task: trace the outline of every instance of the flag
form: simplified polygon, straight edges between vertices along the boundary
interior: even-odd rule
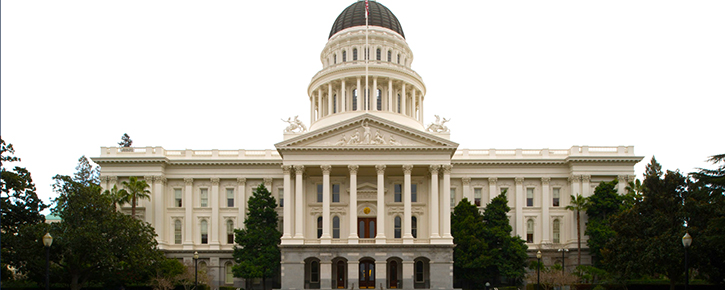
[[[369,14],[369,4],[368,0],[365,0],[365,5],[366,13],[365,17],[368,18]]]

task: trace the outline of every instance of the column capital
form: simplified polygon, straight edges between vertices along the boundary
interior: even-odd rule
[[[109,182],[116,183],[118,179],[118,177],[116,176],[109,176],[108,178]]]
[[[577,182],[581,180],[581,175],[575,175],[573,174],[568,177],[568,180],[570,183]]]
[[[164,183],[162,184],[166,184],[167,180],[165,176],[166,175],[157,175],[155,176],[154,177],[154,181],[158,183],[159,182]]]
[[[431,174],[437,174],[440,168],[440,165],[430,165],[429,168],[429,172],[430,170]]]
[[[627,182],[634,182],[636,179],[636,175],[628,175],[627,178]]]
[[[591,180],[591,175],[582,175],[581,177],[583,181],[588,182]]]
[[[107,176],[101,176],[99,177],[101,182],[107,182],[109,179],[109,177]]]
[[[348,165],[348,167],[350,174],[357,174],[359,167],[359,165]]]
[[[402,167],[404,174],[411,174],[413,167],[413,165],[403,165]]]
[[[331,169],[331,165],[321,165],[320,167],[322,170],[323,174],[330,174]]]
[[[542,176],[541,181],[543,185],[548,185],[550,181],[550,177],[543,177]]]
[[[149,182],[149,186],[153,181],[153,176],[149,175],[145,176],[144,175],[144,179],[148,184]]]
[[[219,184],[220,179],[218,178],[211,178],[210,181],[211,179],[212,186],[218,186]]]
[[[444,174],[450,174],[451,172],[451,170],[453,166],[449,164],[445,164],[447,165],[442,165],[442,167]]]
[[[470,185],[471,178],[469,177],[463,177],[462,180],[464,186],[466,186]]]
[[[193,178],[184,178],[185,185],[187,186],[191,186],[193,183]]]
[[[281,168],[283,169],[283,173],[285,174],[289,174],[291,172],[292,166],[288,165],[282,165]]]
[[[295,172],[299,175],[304,173],[305,171],[305,166],[303,165],[294,165]]]
[[[378,174],[384,174],[384,172],[386,169],[386,165],[376,165],[375,167]]]
[[[246,178],[240,177],[241,178],[237,178],[237,183],[238,185],[242,185],[242,186],[246,184]]]
[[[272,181],[273,183],[273,178],[266,177],[268,178],[264,178],[263,180],[266,187],[271,187]],[[271,186],[266,186],[269,184]]]
[[[488,180],[490,184],[495,184],[493,185],[497,184],[497,179],[498,181],[497,177],[489,177]]]
[[[524,179],[523,177],[516,177],[515,180],[516,185],[521,185],[523,183]]]

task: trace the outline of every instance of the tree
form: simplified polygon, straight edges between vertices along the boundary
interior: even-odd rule
[[[109,190],[105,190],[103,193],[104,195],[108,195],[111,200],[112,206],[115,210],[117,205],[123,203],[123,200],[129,195],[127,191],[124,189],[120,189],[120,191],[114,183],[113,188]]]
[[[122,137],[122,141],[117,144],[120,146],[126,148],[131,147],[133,142],[128,134],[124,133]]]
[[[125,188],[125,193],[127,194],[120,199],[121,203],[130,203],[132,208],[131,216],[136,217],[135,213],[138,199],[150,199],[150,191],[146,188],[150,188],[148,184],[145,180],[139,180],[137,177],[133,176],[129,178],[129,181],[121,182]]]
[[[611,226],[611,218],[623,209],[623,197],[619,195],[616,188],[618,183],[617,179],[609,182],[601,182],[596,188],[593,195],[588,198],[588,205],[586,209],[586,213],[589,218],[585,232],[589,239],[587,243],[595,266],[601,267],[601,251],[605,246],[607,242],[613,238],[616,233]]]
[[[507,214],[510,210],[505,192],[492,199],[485,209],[483,215],[483,221],[485,228],[484,235],[484,239],[487,243],[492,262],[485,272],[490,277],[495,277],[494,282],[500,283],[502,277],[508,278],[509,284],[520,284],[525,277],[526,270],[525,270],[528,257],[526,252],[527,248],[525,241],[518,236],[511,236],[512,229]]]
[[[235,229],[235,241],[239,246],[235,245],[233,255],[237,264],[233,268],[233,272],[236,277],[242,277],[246,279],[261,278],[263,283],[263,288],[266,289],[266,279],[273,276],[279,268],[281,255],[279,247],[281,235],[277,228],[278,216],[275,210],[277,205],[275,200],[264,185],[259,185],[253,192],[252,196],[249,200],[247,217],[244,223],[245,229]]]
[[[92,165],[88,158],[82,155],[78,160],[79,163],[76,167],[76,172],[74,173],[73,180],[85,186],[91,186],[92,184],[99,185],[100,183],[100,167]]]
[[[3,241],[1,256],[2,264],[2,279],[6,281],[9,276],[8,266],[12,264],[17,267],[21,257],[14,255],[17,244],[17,240],[16,236],[21,228],[24,226],[43,223],[46,219],[40,212],[48,207],[37,195],[35,186],[32,180],[31,173],[25,168],[17,166],[10,170],[6,169],[6,165],[13,162],[19,162],[20,158],[14,156],[15,151],[12,144],[6,144],[0,137],[1,183],[0,201],[1,199],[0,211],[1,213],[0,222]]]
[[[488,268],[492,265],[492,258],[489,254],[488,244],[485,240],[485,226],[483,222],[483,217],[479,211],[478,207],[470,203],[466,197],[454,208],[451,219],[451,232],[454,239],[455,248],[453,257],[454,263],[454,274],[455,278],[463,283],[463,288],[469,289],[476,285],[480,285],[493,278],[482,274]]]
[[[575,195],[577,196],[571,195],[571,200],[569,205],[565,207],[568,210],[574,211],[576,213],[577,227],[577,244],[578,252],[577,250],[578,262],[578,266],[582,265],[581,264],[581,224],[580,219],[581,217],[580,212],[586,210],[587,203],[587,199],[580,194]]]

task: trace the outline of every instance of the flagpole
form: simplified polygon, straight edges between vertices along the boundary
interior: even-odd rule
[[[368,33],[369,29],[368,22],[368,17],[369,11],[368,0],[365,0],[365,18],[366,22],[365,41],[366,39],[365,48],[365,88],[364,92],[365,110],[369,109],[370,98],[369,94],[368,81],[368,70],[369,54]]]

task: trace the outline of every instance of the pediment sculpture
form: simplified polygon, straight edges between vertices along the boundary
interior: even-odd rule
[[[439,115],[434,115],[436,119],[436,121],[428,126],[426,130],[429,132],[436,133],[446,133],[450,132],[449,128],[443,124],[450,121],[450,119],[443,118],[442,121]]]
[[[307,129],[305,125],[298,118],[298,116],[295,116],[293,120],[291,117],[286,120],[282,119],[281,120],[289,124],[285,129],[284,132],[287,133],[302,133],[307,131]]]
[[[373,135],[373,128],[372,130],[366,121],[362,125],[362,132],[358,129],[352,130],[352,135],[348,138],[346,134],[342,134],[341,138],[337,141],[331,144],[331,146],[354,146],[377,145],[381,145],[402,146],[403,144],[395,139],[394,135],[389,135],[387,142],[384,135],[379,129],[375,129]]]

